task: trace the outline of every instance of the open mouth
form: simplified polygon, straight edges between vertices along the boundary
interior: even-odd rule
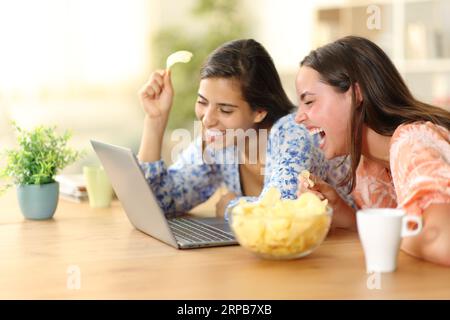
[[[308,129],[310,135],[312,136],[318,134],[320,135],[319,146],[321,149],[324,146],[326,138],[326,133],[325,135],[324,129],[320,128],[310,128],[312,129]]]

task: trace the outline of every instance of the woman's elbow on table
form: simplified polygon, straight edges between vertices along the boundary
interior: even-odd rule
[[[405,238],[402,243],[401,249],[408,254],[431,262],[445,266],[450,267],[450,204],[435,204],[429,206],[424,212],[423,216],[424,222],[423,230],[418,236],[410,238]]]

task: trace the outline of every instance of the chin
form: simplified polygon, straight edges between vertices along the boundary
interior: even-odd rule
[[[206,147],[211,149],[214,150],[220,150],[225,149],[230,146],[233,145],[233,141],[227,143],[226,141],[216,140],[218,141],[206,141],[205,143]]]

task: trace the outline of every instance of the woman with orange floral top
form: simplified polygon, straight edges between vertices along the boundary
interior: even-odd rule
[[[303,59],[296,80],[296,87],[299,98],[299,108],[295,120],[305,125],[311,133],[320,135],[320,147],[328,159],[347,154],[352,162],[352,171],[348,178],[352,185],[354,199],[359,208],[378,207],[401,207],[409,214],[422,215],[425,227],[418,237],[403,239],[402,250],[411,255],[450,267],[450,112],[418,101],[412,95],[388,56],[375,44],[364,38],[349,36],[314,50]],[[334,225],[342,227],[356,228],[355,211],[345,203],[331,186],[315,177],[315,185],[311,190],[328,199],[335,210]],[[306,188],[304,181],[300,181],[299,194]]]

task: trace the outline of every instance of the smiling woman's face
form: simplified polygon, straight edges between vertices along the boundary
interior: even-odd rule
[[[296,80],[296,89],[299,100],[299,107],[296,116],[296,122],[305,125],[311,134],[320,134],[321,138],[320,147],[324,152],[326,158],[331,159],[338,156],[349,154],[349,143],[350,139],[349,132],[352,98],[352,90],[350,89],[344,93],[340,93],[333,87],[321,81],[319,73],[310,67],[302,66],[299,71]]]
[[[243,129],[244,131],[251,128],[256,128],[256,125],[264,119],[267,111],[259,110],[252,110],[249,104],[243,99],[239,83],[237,80],[230,78],[207,78],[201,80],[198,92],[198,96],[195,108],[195,112],[198,119],[202,122],[203,130],[203,137],[207,144],[213,143],[218,140],[222,140],[227,129]],[[227,139],[229,145],[233,140]]]

